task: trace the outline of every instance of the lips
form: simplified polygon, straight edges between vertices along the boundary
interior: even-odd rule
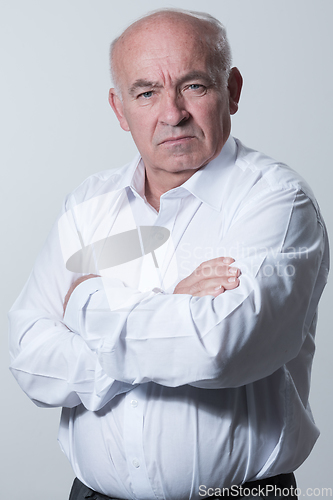
[[[194,138],[194,136],[184,135],[185,136],[171,137],[167,138],[160,142],[159,145],[166,145],[179,144],[184,143]]]

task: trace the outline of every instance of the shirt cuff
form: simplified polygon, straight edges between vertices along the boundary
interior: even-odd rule
[[[80,314],[85,305],[90,297],[95,293],[100,290],[104,288],[103,286],[102,277],[94,277],[96,278],[91,278],[84,281],[77,286],[71,294],[67,304],[66,310],[64,316],[64,322],[69,329],[75,333],[79,333],[79,324]]]
[[[88,302],[91,303],[92,296],[98,292],[103,291],[103,295],[98,302],[98,309],[103,306],[104,311],[108,310],[110,312],[117,311],[130,312],[132,308],[143,300],[156,294],[165,293],[160,289],[155,287],[152,291],[144,292],[125,286],[121,280],[114,278],[108,278],[96,277],[85,280],[76,287],[72,293],[68,301],[64,317],[64,322],[69,329],[76,333],[80,333],[80,324],[82,327],[82,311],[84,308],[93,309],[97,304],[91,305],[91,307],[87,306]],[[96,302],[94,299],[92,302]]]

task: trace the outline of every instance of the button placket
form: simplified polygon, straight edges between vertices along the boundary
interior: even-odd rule
[[[145,395],[145,386],[139,386],[126,394],[126,402],[124,416],[124,442],[127,464],[134,495],[143,498],[150,498],[155,496],[151,487],[147,471],[143,448],[143,411],[144,405],[141,404]]]

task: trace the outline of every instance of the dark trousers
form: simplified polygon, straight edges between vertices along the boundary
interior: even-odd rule
[[[199,498],[213,500],[218,500],[222,498],[245,498],[248,500],[256,500],[260,499],[273,500],[297,500],[297,496],[295,492],[296,484],[294,473],[283,474],[269,478],[245,483],[238,487],[234,487],[227,492],[226,490],[218,492],[214,489],[207,490],[208,496],[199,496]],[[74,481],[70,495],[69,500],[83,500],[87,499],[94,500],[120,500],[110,497],[108,497],[100,493],[95,492],[86,486],[76,478]],[[203,492],[201,489],[201,494],[205,495]],[[216,494],[219,496],[214,496]]]

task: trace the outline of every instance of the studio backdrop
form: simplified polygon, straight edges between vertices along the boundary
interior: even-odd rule
[[[243,74],[244,84],[239,111],[232,119],[232,134],[249,146],[290,165],[308,181],[316,195],[329,230],[333,227],[331,202],[333,180],[332,157],[332,94],[333,82],[332,59],[332,32],[333,4],[331,0],[183,0],[177,2],[114,0],[12,0],[2,2],[0,7],[1,99],[1,260],[2,264],[1,337],[1,497],[13,500],[66,500],[74,475],[56,441],[60,409],[38,409],[20,389],[8,369],[9,361],[7,343],[7,312],[27,280],[37,254],[60,210],[63,198],[88,176],[97,171],[119,167],[132,159],[136,150],[130,135],[122,130],[108,103],[108,92],[110,85],[108,53],[110,43],[128,24],[150,10],[163,7],[175,7],[208,12],[221,20],[227,29],[233,53],[233,63]],[[295,474],[304,495],[326,498],[333,489],[332,416],[333,412],[331,355],[333,348],[331,320],[332,288],[329,284],[321,301],[317,334],[317,351],[314,364],[311,397],[312,408],[321,436],[309,458]]]

